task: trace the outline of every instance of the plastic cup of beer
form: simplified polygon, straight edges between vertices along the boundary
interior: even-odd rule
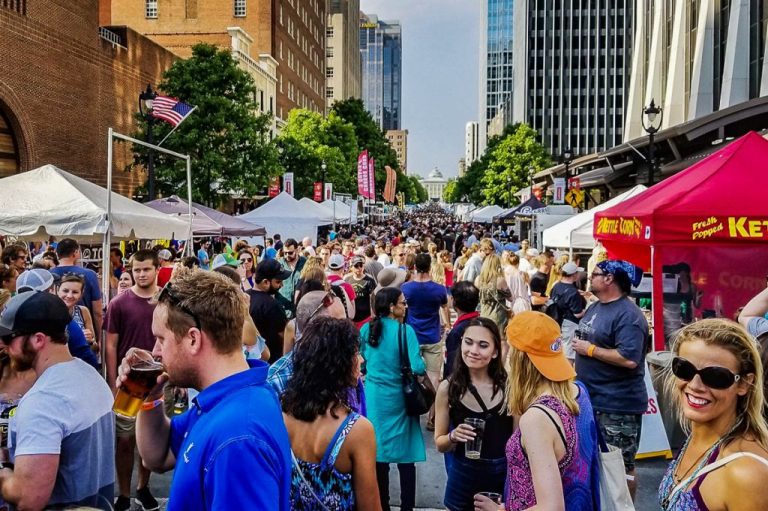
[[[474,418],[468,418],[463,422],[470,426],[476,434],[475,438],[467,441],[465,447],[465,456],[469,459],[480,459],[480,455],[482,446],[482,439],[484,431],[485,423],[484,419]]]
[[[149,352],[141,351],[135,351],[135,357],[131,362],[130,370],[118,391],[113,406],[113,410],[116,414],[126,418],[136,418],[142,404],[157,383],[157,378],[163,373],[163,364],[154,360]]]
[[[501,504],[502,495],[498,493],[492,492],[480,492],[479,495],[483,496],[489,499],[496,504]]]

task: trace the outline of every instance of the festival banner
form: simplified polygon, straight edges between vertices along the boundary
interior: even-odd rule
[[[283,176],[283,191],[287,193],[292,196],[294,196],[294,173],[285,173]]]
[[[375,160],[371,157],[368,162],[369,166],[368,176],[369,180],[368,194],[368,198],[375,201],[376,196],[375,193]]]
[[[268,190],[268,195],[270,199],[280,194],[280,177],[276,176],[271,178],[270,183]]]
[[[332,200],[333,198],[333,184],[331,183],[325,183],[324,194],[324,200]]]
[[[553,178],[553,204],[564,204],[565,200],[565,190],[566,186],[565,182],[565,178]]]
[[[315,182],[313,188],[313,200],[317,202],[322,202],[323,200],[323,183],[319,182]]]
[[[367,150],[363,150],[358,157],[358,194],[362,196],[367,198],[368,194],[369,181],[368,176],[368,155]]]
[[[390,202],[395,203],[396,201],[397,178],[397,172],[393,170],[392,173],[393,178],[392,185],[390,193]]]
[[[385,202],[392,202],[390,196],[392,188],[393,171],[390,166],[385,166],[386,173],[387,175],[385,187],[383,197]]]

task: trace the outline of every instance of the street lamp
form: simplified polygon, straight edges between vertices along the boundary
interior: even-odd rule
[[[643,115],[641,118],[642,126],[649,136],[649,169],[648,186],[654,185],[654,174],[656,169],[654,137],[659,130],[662,122],[663,116],[662,108],[656,105],[653,98],[649,106],[643,108]]]
[[[562,151],[561,156],[562,161],[565,167],[565,173],[566,181],[569,177],[569,168],[571,161],[572,163],[573,155],[571,148],[567,148]]]
[[[148,83],[146,90],[139,93],[139,113],[144,117],[147,122],[146,142],[153,145],[153,127],[155,119],[151,113],[153,108],[153,104],[157,94],[152,88]],[[148,172],[148,196],[150,202],[155,199],[154,165],[154,155],[152,149],[148,149],[148,164],[147,168]]]

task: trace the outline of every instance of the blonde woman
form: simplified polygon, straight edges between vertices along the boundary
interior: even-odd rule
[[[450,317],[451,303],[450,288],[447,283],[445,265],[442,261],[439,255],[436,253],[431,258],[430,274],[432,281],[445,287],[448,298],[448,307],[441,307],[440,312],[441,322],[446,328],[450,328]],[[430,246],[437,246],[433,243],[430,243]]]
[[[525,311],[531,309],[530,297],[526,280],[527,274],[519,270],[519,256],[512,252],[508,251],[503,251],[501,260],[504,274],[510,294],[508,301],[513,314]]]
[[[508,410],[518,418],[518,427],[506,445],[507,475],[503,508],[510,511],[529,509],[566,509],[570,511],[597,510],[599,495],[593,488],[597,476],[596,429],[588,394],[580,384],[574,383],[575,371],[565,357],[559,340],[560,328],[554,320],[540,312],[528,311],[513,316],[507,331],[507,340],[511,346],[508,359],[507,382]],[[474,499],[476,510],[499,510],[499,505],[479,494]]]
[[[568,262],[569,262],[569,258],[568,254],[561,254],[556,260],[550,271],[548,283],[547,282],[546,295],[551,297],[551,291],[555,284],[560,280],[562,267]]]
[[[459,282],[457,281],[463,280],[463,272],[466,264],[471,256],[479,249],[479,245],[475,244],[468,248],[463,246],[461,255],[457,259],[454,266],[454,282]]]
[[[764,373],[756,343],[742,326],[724,319],[707,319],[688,325],[677,333],[673,348],[674,356],[666,384],[669,391],[674,397],[679,419],[690,434],[678,457],[672,462],[660,485],[660,499],[663,511],[712,510],[747,510],[768,509],[768,488],[765,484],[768,474],[768,427],[762,415],[764,402],[763,387]]]
[[[479,289],[480,303],[480,315],[494,321],[501,332],[505,329],[508,317],[509,309],[505,303],[510,296],[510,292],[501,265],[500,258],[494,253],[486,256],[483,262],[479,276],[475,280],[475,286]]]

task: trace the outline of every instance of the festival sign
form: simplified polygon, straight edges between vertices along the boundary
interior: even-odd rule
[[[313,200],[317,202],[322,202],[323,200],[323,184],[320,182],[315,182],[313,186]]]
[[[280,192],[280,176],[276,176],[271,178],[270,183],[268,190],[268,194],[269,198],[276,197]]]
[[[287,193],[292,196],[294,195],[294,173],[285,173],[283,176],[283,190]]]
[[[555,204],[564,204],[565,200],[565,189],[566,187],[565,182],[565,178],[553,178],[553,197],[552,202]]]
[[[332,200],[333,196],[333,184],[331,183],[325,183],[324,194],[324,200]]]

